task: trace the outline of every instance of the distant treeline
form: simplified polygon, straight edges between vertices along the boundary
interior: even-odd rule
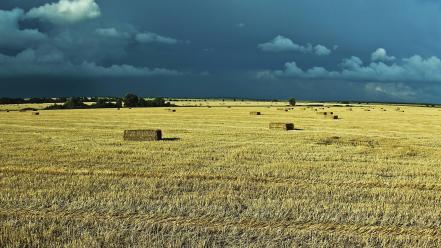
[[[27,104],[50,103],[54,103],[54,104],[44,108],[48,110],[61,109],[75,109],[98,108],[102,108],[145,107],[168,107],[175,106],[168,102],[162,98],[156,98],[152,100],[147,100],[143,97],[139,97],[133,94],[127,94],[124,98],[110,97],[100,97],[102,98],[94,97],[79,97],[63,98],[65,97],[57,98],[32,98],[28,99],[18,98],[0,98],[0,104],[6,105],[7,104]],[[86,104],[86,102],[91,103],[93,104]]]
[[[65,103],[61,104],[57,104],[51,105],[44,109],[50,110],[57,109],[74,109],[97,108],[116,108],[129,107],[127,108],[136,107],[167,107],[174,106],[170,102],[166,102],[164,98],[156,98],[152,100],[146,100],[143,98],[133,94],[128,94],[123,98],[99,98],[94,101],[90,101],[93,99],[87,99],[87,101],[96,103],[89,105],[84,103],[84,98],[75,97],[73,98],[69,98]]]
[[[8,98],[2,97],[4,98],[0,98],[0,104],[4,105],[9,104],[29,104],[50,103],[63,103],[67,102],[67,101],[72,98],[65,97],[51,98],[31,98],[27,99],[23,98]],[[74,97],[76,98],[83,102],[94,102],[103,101],[114,102],[118,100],[120,98],[112,97]]]

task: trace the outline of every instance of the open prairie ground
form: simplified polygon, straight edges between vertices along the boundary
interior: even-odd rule
[[[289,247],[369,246],[426,247],[441,247],[441,108],[401,107],[402,112],[390,106],[353,107],[332,107],[321,111],[334,111],[341,119],[337,120],[325,119],[310,108],[297,107],[293,110],[286,112],[275,107],[269,108],[249,102],[250,107],[179,107],[174,114],[162,108],[40,111],[39,117],[27,112],[0,112],[0,247]],[[121,138],[124,129],[152,129],[163,129],[165,140],[157,142],[126,142]],[[269,122],[294,122],[297,131],[268,130]],[[251,116],[250,111],[261,111],[261,116]]]

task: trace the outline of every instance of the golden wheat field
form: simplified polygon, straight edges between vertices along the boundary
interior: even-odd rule
[[[296,107],[288,112],[249,102],[228,108],[218,104],[213,107],[177,107],[175,114],[162,108],[39,111],[39,117],[27,112],[0,112],[0,247],[311,247],[380,247],[441,247],[441,109],[403,106],[400,112],[393,106],[380,105],[344,107],[331,107],[321,111],[332,111],[339,116],[339,120],[326,119],[316,114],[313,108]],[[157,142],[126,142],[121,138],[125,129],[152,129],[162,129],[165,140]],[[293,131],[268,130],[270,122],[293,122],[297,128]],[[250,111],[260,111],[262,116],[251,116]]]

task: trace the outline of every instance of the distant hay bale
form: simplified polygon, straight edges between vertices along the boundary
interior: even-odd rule
[[[332,115],[335,113],[333,112],[317,112],[318,115],[322,115],[326,116],[328,115]]]
[[[124,133],[123,137],[125,141],[158,141],[162,139],[162,131],[158,129],[156,130],[125,130]]]
[[[338,115],[324,115],[324,118],[328,119],[332,119],[336,120],[340,118],[339,117]]]
[[[176,112],[176,110],[174,109],[170,109],[167,111],[172,112]]]
[[[250,112],[250,115],[261,115],[261,112],[253,111],[254,112]]]
[[[32,112],[32,115],[36,115],[37,116],[41,114],[38,112]]]
[[[350,111],[354,111],[353,110],[352,108],[350,108],[346,110]]]
[[[269,125],[269,129],[273,129],[286,130],[286,131],[290,130],[294,130],[294,124],[292,123],[270,123]]]

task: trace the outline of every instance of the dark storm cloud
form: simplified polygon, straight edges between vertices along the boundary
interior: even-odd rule
[[[0,10],[0,47],[7,48],[22,48],[33,47],[41,43],[46,39],[46,35],[35,29],[20,29],[18,22],[23,18],[24,14],[23,10],[17,8],[9,11]]]
[[[124,2],[117,0],[8,0],[0,2],[0,95],[16,94],[24,85],[37,84],[49,93],[66,91],[66,96],[76,81],[86,95],[105,85],[104,93],[120,95],[134,87],[140,92],[164,95],[260,97],[267,98],[290,97],[321,99],[347,99],[355,97],[362,99],[441,102],[439,95],[441,82],[441,13],[439,1],[409,0],[332,1],[314,0],[241,0],[192,0],[184,1],[168,0],[156,1],[134,0]],[[32,95],[34,90],[22,94]]]

